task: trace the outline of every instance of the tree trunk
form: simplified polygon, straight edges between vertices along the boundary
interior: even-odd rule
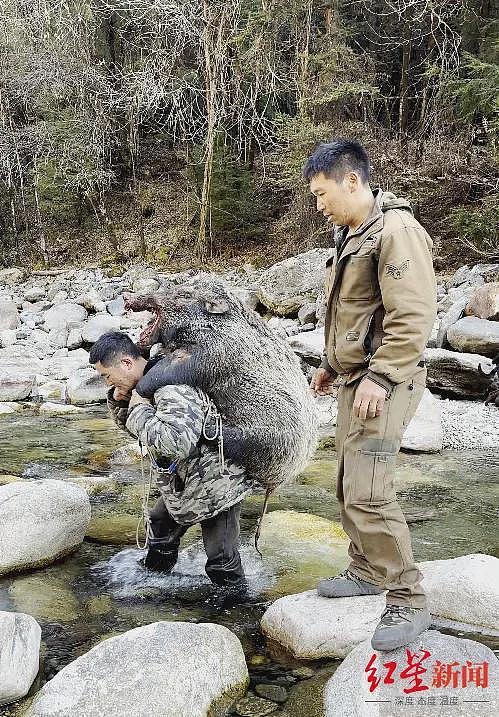
[[[408,149],[408,130],[409,108],[409,75],[411,52],[411,41],[409,36],[403,45],[402,67],[401,72],[399,99],[399,136],[401,148],[403,156],[407,159]],[[410,30],[405,34],[409,35]]]

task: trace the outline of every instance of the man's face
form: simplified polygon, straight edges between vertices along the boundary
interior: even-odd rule
[[[340,226],[349,225],[352,214],[352,206],[355,199],[355,194],[358,185],[355,173],[347,173],[344,178],[340,183],[321,172],[310,180],[310,191],[316,196],[317,202],[317,211],[321,212],[326,218],[328,222]]]
[[[133,390],[143,374],[141,362],[129,356],[122,356],[122,357],[106,367],[100,362],[95,363],[95,368],[104,379],[108,386],[113,386],[118,389],[123,393],[129,393]]]

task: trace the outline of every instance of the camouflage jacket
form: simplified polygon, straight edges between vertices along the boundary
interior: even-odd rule
[[[153,405],[139,404],[129,411],[127,402],[114,400],[112,388],[108,393],[108,407],[117,425],[126,430],[146,447],[153,464],[157,465],[157,483],[166,507],[176,522],[183,525],[190,525],[210,518],[238,503],[253,490],[252,482],[247,476],[244,468],[226,459],[223,472],[220,468],[217,444],[209,444],[201,440],[203,425],[209,399],[201,390],[185,385],[167,385],[157,390],[154,396]],[[173,463],[177,465],[171,473],[166,468]]]

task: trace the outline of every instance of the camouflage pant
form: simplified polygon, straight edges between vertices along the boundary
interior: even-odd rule
[[[213,517],[200,522],[204,546],[208,558],[205,567],[207,575],[214,584],[227,587],[239,585],[245,578],[238,549],[239,545],[241,503],[239,503]],[[170,558],[172,570],[177,560],[180,540],[190,526],[178,524],[169,513],[161,496],[150,512],[151,527],[153,535],[149,542],[150,547],[160,547],[162,552],[166,559]]]

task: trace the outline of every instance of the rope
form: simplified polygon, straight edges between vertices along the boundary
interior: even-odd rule
[[[141,456],[142,497],[142,514],[139,518],[136,529],[136,544],[138,549],[143,550],[147,549],[150,537],[152,536],[148,505],[152,486],[153,466],[151,461],[149,467],[149,476],[148,481],[146,481],[143,452],[141,442],[139,441]],[[141,528],[143,528],[145,535],[144,545],[140,545],[140,537],[139,537]]]
[[[225,468],[224,446],[223,433],[222,417],[215,405],[203,395],[203,404],[206,410],[205,416],[203,421],[202,430],[202,435],[205,440],[210,441],[214,441],[218,439],[218,446],[219,466],[221,474]],[[213,436],[208,435],[206,431],[207,424],[213,417],[215,421],[215,430]]]

